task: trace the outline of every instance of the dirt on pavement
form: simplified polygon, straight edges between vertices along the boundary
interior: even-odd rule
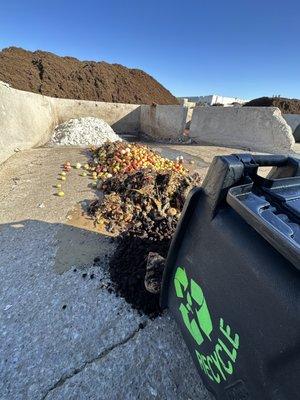
[[[109,267],[110,277],[114,285],[115,291],[136,309],[146,314],[151,318],[154,318],[161,314],[159,302],[159,294],[154,294],[147,291],[145,287],[144,282],[146,272],[147,258],[149,252],[154,252],[165,258],[166,258],[170,243],[170,239],[166,239],[158,242],[154,242],[148,239],[133,236],[129,234],[119,238],[117,249],[109,263]]]

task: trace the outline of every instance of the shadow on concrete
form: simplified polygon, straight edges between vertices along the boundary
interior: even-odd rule
[[[18,258],[24,258],[24,262],[32,257],[35,259],[54,259],[54,263],[49,262],[49,267],[54,268],[55,272],[60,274],[72,268],[78,268],[93,265],[94,260],[97,256],[104,260],[113,253],[114,247],[112,238],[89,228],[92,221],[87,221],[86,226],[80,227],[81,222],[80,218],[75,215],[73,219],[64,223],[52,223],[36,220],[24,220],[13,223],[0,224],[0,268],[9,262],[13,255],[17,254]],[[32,254],[27,254],[29,250]]]
[[[118,120],[118,121],[111,125],[112,129],[118,134],[119,133],[137,133],[139,132],[140,122],[141,106],[138,107],[123,117]]]
[[[298,143],[300,142],[300,123],[296,128],[293,133],[294,138],[297,144]]]

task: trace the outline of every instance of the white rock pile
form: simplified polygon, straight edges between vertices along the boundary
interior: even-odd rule
[[[93,117],[82,117],[84,118],[72,119],[57,126],[54,131],[53,136],[49,144],[53,146],[54,145],[66,146],[70,145],[77,146],[101,145],[108,140],[113,142],[121,139],[106,122],[101,119]]]

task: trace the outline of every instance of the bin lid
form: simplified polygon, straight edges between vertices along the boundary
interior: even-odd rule
[[[300,271],[300,177],[292,177],[273,180],[264,179],[260,179],[255,183],[250,183],[233,187],[227,192],[227,202],[237,213],[275,248],[291,262]]]

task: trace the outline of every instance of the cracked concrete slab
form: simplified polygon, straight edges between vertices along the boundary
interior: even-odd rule
[[[131,311],[129,306],[121,299],[100,288],[99,284],[105,279],[105,261],[99,266],[82,269],[75,272],[71,269],[62,275],[57,274],[53,267],[55,258],[56,246],[55,236],[59,225],[32,221],[21,221],[16,228],[9,224],[2,226],[0,239],[1,257],[1,274],[2,278],[1,291],[2,304],[1,315],[0,338],[2,351],[0,365],[1,376],[0,391],[4,399],[41,399],[48,390],[65,374],[69,374],[113,346],[124,340],[134,332],[141,322],[142,317]],[[89,279],[93,272],[95,279]],[[88,275],[83,278],[84,272]]]
[[[129,399],[157,399],[161,400],[172,399],[184,400],[191,399],[210,399],[204,388],[202,383],[194,368],[190,363],[186,356],[187,351],[181,337],[178,333],[175,324],[167,315],[153,321],[149,321],[143,330],[139,330],[125,343],[121,344],[101,357],[88,364],[83,370],[63,382],[65,383],[48,393],[47,400],[54,400],[82,398],[95,399]],[[97,387],[101,390],[97,394]]]
[[[74,171],[65,184],[66,197],[62,198],[55,197],[53,185],[56,181],[60,166],[66,160],[84,162],[85,156],[80,149],[30,149],[15,155],[0,167],[0,268],[1,274],[0,291],[1,295],[0,318],[0,400],[43,399],[173,399],[209,399],[176,326],[166,313],[163,317],[150,321],[133,310],[124,300],[105,289],[107,280],[107,260],[115,247],[109,238],[67,219],[75,204],[92,198],[96,195],[88,186],[89,182]],[[93,258],[98,252],[100,263],[93,266]]]

